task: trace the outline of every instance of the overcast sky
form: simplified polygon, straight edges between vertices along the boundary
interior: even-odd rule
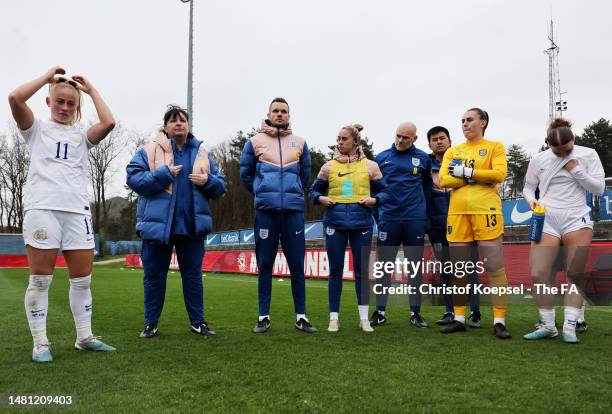
[[[542,52],[548,47],[547,32],[551,14],[555,22],[562,85],[569,108],[566,114],[574,123],[577,134],[591,121],[612,117],[612,56],[610,52],[612,1],[434,1],[311,0],[307,1],[231,0],[220,1],[194,0],[195,51],[194,58],[194,133],[210,147],[233,136],[237,131],[259,126],[273,97],[282,95],[290,102],[293,130],[306,138],[309,145],[323,149],[334,142],[340,126],[359,121],[379,152],[391,146],[397,124],[408,119],[418,124],[418,147],[426,149],[426,130],[436,124],[447,126],[455,143],[463,142],[459,120],[466,109],[479,105],[492,116],[487,138],[521,145],[534,154],[542,143],[548,118],[548,57]],[[4,97],[18,85],[42,74],[53,65],[63,65],[70,74],[84,74],[99,90],[117,118],[128,128],[149,133],[160,124],[167,103],[186,104],[187,52],[189,5],[176,0],[108,0],[104,1],[4,0],[0,1],[0,41],[2,52],[0,91]],[[29,101],[37,117],[49,117],[44,103],[45,89]],[[0,107],[0,131],[5,130],[10,114],[6,99]],[[85,118],[93,117],[93,106],[88,99],[83,110]]]

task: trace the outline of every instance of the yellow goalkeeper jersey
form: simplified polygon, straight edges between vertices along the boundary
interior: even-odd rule
[[[448,214],[502,214],[501,200],[498,194],[498,185],[505,179],[507,171],[507,164],[505,148],[502,143],[488,140],[484,138],[476,142],[468,141],[460,145],[450,147],[445,153],[439,174],[441,187],[452,188]],[[450,163],[459,164],[474,169],[474,176],[470,179],[458,178],[450,175],[448,171]]]

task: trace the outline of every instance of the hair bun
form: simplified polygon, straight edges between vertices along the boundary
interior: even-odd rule
[[[555,118],[550,122],[548,130],[551,130],[562,127],[572,128],[572,123],[568,120],[564,118]]]
[[[356,129],[357,131],[361,132],[364,128],[361,124],[357,123],[353,124],[352,123],[352,127]]]

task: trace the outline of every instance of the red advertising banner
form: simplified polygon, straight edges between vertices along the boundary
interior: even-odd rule
[[[205,254],[202,269],[207,272],[238,273],[257,275],[257,264],[254,250],[231,250],[229,251],[210,251]],[[509,244],[504,246],[504,262],[509,286],[531,285],[531,280],[529,264],[529,244]],[[326,250],[307,250],[304,259],[304,270],[307,278],[327,278],[329,274],[329,264]],[[612,242],[594,242],[590,249],[590,254],[586,271],[591,271],[592,265],[596,258],[603,255],[612,255]],[[284,254],[279,250],[274,263],[273,276],[289,276],[289,268]],[[346,249],[343,279],[354,280],[352,255],[350,249]],[[138,254],[126,255],[126,266],[133,267],[143,267]],[[427,247],[424,254],[424,262],[433,260],[431,248]],[[425,270],[424,275],[424,282],[430,282],[436,276]],[[173,253],[171,264],[171,268],[178,269],[178,263]],[[557,278],[557,283],[565,283],[565,279],[562,274]],[[406,277],[398,273],[396,279],[405,281]],[[480,281],[486,283],[486,274],[483,274]],[[375,260],[375,252],[373,248],[371,261]]]
[[[242,273],[256,275],[258,270],[256,258],[254,250],[237,250],[233,251],[210,251],[205,253],[202,269],[209,272]],[[306,277],[315,278],[327,278],[329,275],[329,265],[326,250],[307,250],[305,255],[304,266]],[[281,250],[279,251],[275,260],[273,270],[273,276],[285,276],[289,275],[289,268],[285,257]],[[352,257],[350,250],[346,250],[343,279],[354,279]],[[136,254],[126,255],[126,266],[131,267],[142,267],[140,255]],[[176,259],[175,253],[173,253],[170,267],[174,269],[178,269],[178,263]]]
[[[0,268],[25,268],[29,267],[28,260],[26,255],[0,255]],[[66,267],[66,263],[63,256],[57,256],[55,267]]]

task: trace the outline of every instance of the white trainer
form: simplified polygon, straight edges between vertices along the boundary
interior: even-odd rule
[[[50,349],[49,344],[41,344],[33,347],[32,358],[32,362],[43,363],[49,363],[53,361],[53,358]]]
[[[99,340],[101,337],[93,335],[89,337],[82,340],[77,340],[75,343],[75,349],[83,351],[106,352],[112,352],[116,351],[116,348],[112,346],[106,344]]]
[[[339,320],[335,319],[333,319],[329,321],[328,332],[334,332],[334,333],[339,331]]]
[[[367,332],[374,332],[374,330],[371,325],[369,320],[366,319],[362,319],[364,320],[361,320],[359,325],[362,331]]]

